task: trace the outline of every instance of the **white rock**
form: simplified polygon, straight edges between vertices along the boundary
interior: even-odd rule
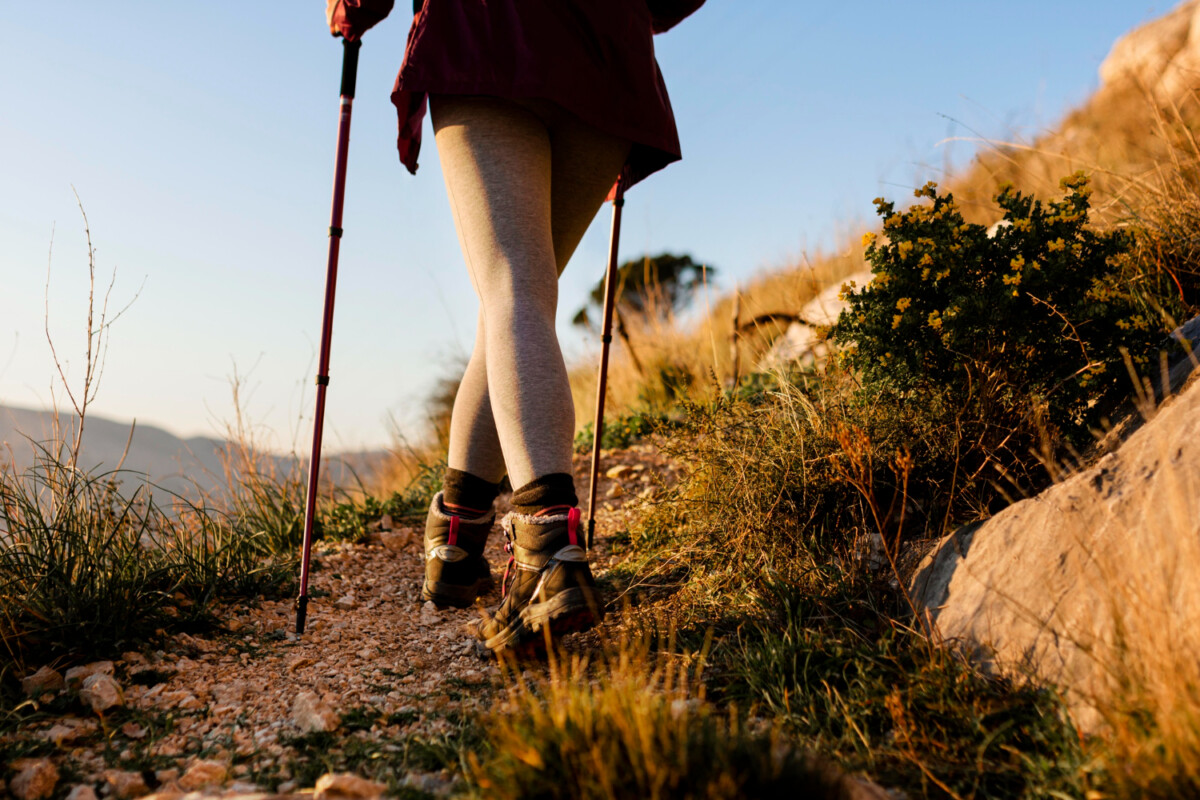
[[[77,690],[81,687],[85,679],[95,674],[114,675],[114,664],[110,661],[100,661],[69,669],[64,676],[67,689]]]
[[[292,722],[296,727],[305,732],[331,731],[336,729],[340,723],[339,715],[331,706],[314,693],[306,691],[297,695],[294,701],[292,711]]]
[[[22,691],[28,696],[38,695],[44,692],[55,691],[65,688],[64,678],[59,672],[48,666],[43,666],[35,672],[21,680]]]
[[[942,541],[920,566],[913,588],[916,601],[926,608],[943,640],[960,642],[986,667],[1005,672],[1034,672],[1040,679],[1064,687],[1077,724],[1089,733],[1102,723],[1092,701],[1111,689],[1112,672],[1168,653],[1200,651],[1200,483],[1200,381],[1163,407],[1112,454],[1036,496],[1012,505],[989,520],[964,527]]]
[[[80,697],[86,703],[97,713],[101,713],[111,708],[120,706],[124,704],[122,688],[111,675],[103,673],[96,673],[86,678],[80,690]]]
[[[606,497],[613,498],[617,498],[624,495],[625,491],[622,485],[618,483],[614,483],[606,493]]]
[[[72,788],[70,792],[66,795],[66,800],[97,800],[97,795],[93,787],[87,784],[78,784]]]
[[[337,599],[334,603],[335,606],[343,610],[350,610],[354,608],[358,605],[357,599],[353,593],[349,593]]]
[[[628,464],[619,464],[610,468],[605,472],[605,476],[610,479],[619,479],[633,470]]]
[[[192,791],[212,786],[222,785],[228,777],[228,772],[224,764],[216,761],[207,760],[194,762],[178,780],[178,785],[188,791]]]
[[[17,773],[9,782],[9,789],[16,800],[40,800],[51,797],[57,785],[59,778],[58,770],[50,759],[22,759],[12,764]]]
[[[381,797],[386,790],[386,786],[349,774],[337,774],[331,773],[322,776],[317,782],[314,789],[314,800],[374,800]]]

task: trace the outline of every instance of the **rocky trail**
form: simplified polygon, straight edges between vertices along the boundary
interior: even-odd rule
[[[413,520],[398,523],[385,517],[364,543],[317,545],[307,633],[296,638],[292,599],[226,608],[222,630],[173,637],[155,650],[123,653],[122,658],[59,669],[47,664],[22,682],[40,713],[15,733],[0,738],[6,752],[25,753],[10,763],[10,778],[0,793],[26,800],[66,795],[71,800],[142,797],[315,795],[319,797],[444,796],[460,788],[461,779],[451,767],[473,734],[469,719],[498,701],[503,685],[498,661],[479,647],[468,630],[479,611],[439,611],[419,599],[423,567],[421,524]],[[673,471],[651,446],[644,445],[606,454],[592,567],[600,580],[613,562],[604,536],[626,528],[625,518]],[[498,582],[506,561],[498,525],[487,550]],[[587,458],[576,457],[578,486],[587,486]],[[483,600],[491,608],[499,602],[499,588]]]

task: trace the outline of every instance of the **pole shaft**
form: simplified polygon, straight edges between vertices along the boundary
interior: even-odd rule
[[[621,218],[624,201],[624,181],[619,179],[613,202],[613,217],[607,268],[605,282],[601,356],[597,387],[596,414],[594,422],[594,437],[591,458],[591,476],[590,480],[587,531],[587,548],[591,548],[594,536],[599,464],[604,422],[604,412],[607,383],[607,372],[612,336]]]
[[[351,117],[360,41],[344,41],[339,123],[331,210],[327,267],[321,341],[319,353],[313,437],[308,476],[304,522],[299,593],[296,604],[296,634],[304,633],[307,612],[309,573],[319,480],[321,447],[328,380],[333,320],[347,168]]]

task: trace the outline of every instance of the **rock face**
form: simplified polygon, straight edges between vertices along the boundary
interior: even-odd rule
[[[988,521],[967,526],[941,542],[920,567],[913,586],[914,598],[927,610],[942,637],[966,647],[982,664],[1001,671],[1030,670],[1041,678],[1065,686],[1078,724],[1086,730],[1099,726],[1101,702],[1131,663],[1141,664],[1161,651],[1187,652],[1200,627],[1200,381],[1192,380],[1182,394],[1170,399],[1114,453],[1033,498],[1014,504]]]
[[[1125,81],[1132,81],[1150,91],[1161,100],[1178,98],[1189,89],[1200,85],[1200,0],[1187,0],[1169,14],[1134,30],[1117,41],[1100,68],[1100,76],[1106,87]]]

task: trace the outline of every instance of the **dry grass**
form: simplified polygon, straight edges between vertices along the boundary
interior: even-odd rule
[[[643,315],[625,317],[628,343],[615,336],[609,371],[606,415],[667,408],[679,399],[700,400],[710,394],[715,382],[725,384],[732,376],[733,293],[719,295],[713,287],[704,287],[694,302],[703,312],[695,323],[687,325],[670,312],[659,313],[653,306]],[[758,275],[739,291],[739,318],[743,332],[740,338],[740,374],[747,374],[774,340],[785,331],[787,324],[765,319],[772,315],[796,313],[825,288],[866,268],[862,249],[855,245],[840,253],[821,253],[794,266]],[[578,426],[584,425],[594,417],[597,374],[593,360],[573,365],[570,376]],[[632,347],[641,370],[629,355]]]

